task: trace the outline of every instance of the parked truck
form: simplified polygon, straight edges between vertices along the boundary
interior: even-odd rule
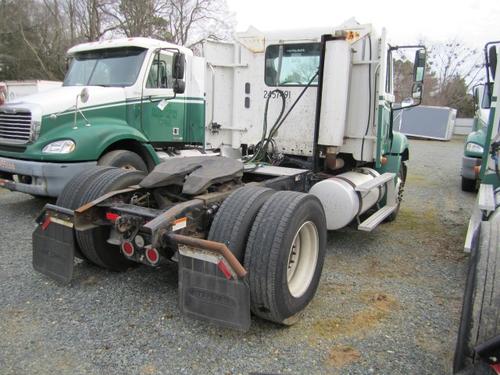
[[[481,84],[474,86],[473,90],[474,104],[475,111],[473,120],[472,131],[467,135],[464,147],[464,154],[462,159],[461,180],[461,187],[463,191],[472,192],[477,191],[479,179],[479,173],[486,140],[486,136],[489,116],[492,85],[491,84]]]
[[[42,125],[36,148],[61,151],[58,155],[82,155],[81,159],[102,155],[102,150],[123,151],[126,144],[133,144],[138,155],[149,155],[151,171],[114,168],[103,162],[99,167],[81,169],[62,190],[55,205],[47,204],[38,218],[33,237],[33,268],[65,284],[72,280],[75,256],[110,270],[121,271],[138,264],[155,267],[166,262],[178,262],[180,309],[188,316],[243,330],[250,326],[250,313],[281,324],[292,324],[315,295],[325,256],[327,231],[350,225],[369,232],[382,222],[395,219],[401,202],[409,153],[407,137],[393,130],[393,52],[404,47],[388,46],[385,29],[380,34],[370,25],[351,21],[339,27],[263,33],[254,29],[237,35],[235,43],[204,42],[203,57],[196,57],[186,48],[137,38],[89,44],[71,49],[78,60],[81,53],[104,64],[111,55],[118,66],[112,71],[129,73],[128,87],[88,87],[98,79],[87,73],[100,65],[80,66],[74,62],[65,84],[69,100],[78,96],[82,102],[113,100],[103,108],[73,108],[72,113],[50,116]],[[405,46],[416,54],[412,100],[420,104],[425,64],[425,49],[421,46]],[[110,110],[137,121],[135,127],[121,121],[99,124]],[[125,127],[136,136],[133,143],[120,141],[116,147],[107,146],[113,139],[117,140]],[[68,87],[68,82],[85,86]],[[161,163],[157,163],[161,153],[165,154]],[[58,133],[57,141],[50,133]]]
[[[500,147],[500,112],[497,107],[500,96],[500,67],[497,63],[497,42],[486,43],[485,49],[487,80],[485,87],[489,87],[487,101],[491,103],[485,131],[484,150],[481,156],[481,164],[479,176],[480,185],[476,203],[470,219],[464,249],[470,254],[468,271],[454,361],[454,373],[465,375],[500,374],[500,171],[499,167]]]

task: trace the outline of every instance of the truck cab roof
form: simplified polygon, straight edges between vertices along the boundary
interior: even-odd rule
[[[93,50],[114,48],[127,47],[138,47],[147,49],[166,48],[174,48],[187,55],[192,55],[192,51],[190,49],[167,42],[155,39],[140,37],[134,37],[132,38],[124,38],[105,40],[95,42],[83,43],[70,48],[67,53],[71,55],[81,52]]]

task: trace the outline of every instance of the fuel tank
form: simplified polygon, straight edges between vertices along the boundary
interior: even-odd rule
[[[356,191],[356,187],[373,179],[380,175],[378,172],[370,168],[361,168],[355,171],[350,171],[321,181],[315,184],[309,192],[319,198],[323,206],[325,212],[328,230],[340,229],[350,223],[356,216],[365,212],[379,202],[385,195],[385,185],[379,186],[367,192],[360,192]]]

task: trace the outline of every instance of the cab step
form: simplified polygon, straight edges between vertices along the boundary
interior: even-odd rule
[[[358,225],[358,230],[360,230],[369,232],[376,228],[379,224],[393,212],[396,210],[397,206],[384,206]]]
[[[479,189],[478,198],[478,205],[481,210],[490,211],[494,211],[496,208],[496,203],[494,190],[493,185],[489,184],[481,184]]]

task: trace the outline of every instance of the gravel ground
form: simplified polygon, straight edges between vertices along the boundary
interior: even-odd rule
[[[321,283],[315,298],[300,321],[290,328],[282,328],[258,319],[253,320],[251,330],[245,334],[223,329],[181,317],[177,304],[177,272],[174,266],[153,269],[142,267],[120,274],[107,272],[85,263],[79,263],[75,269],[75,279],[70,287],[60,286],[32,270],[31,263],[31,236],[35,217],[45,202],[22,194],[0,190],[0,334],[0,374],[247,374],[252,372],[306,374],[450,374],[467,259],[462,250],[470,210],[475,195],[461,192],[459,172],[463,139],[458,137],[449,142],[411,141],[411,158],[404,202],[397,220],[381,226],[371,233],[358,232],[350,228],[329,234],[327,255]]]

